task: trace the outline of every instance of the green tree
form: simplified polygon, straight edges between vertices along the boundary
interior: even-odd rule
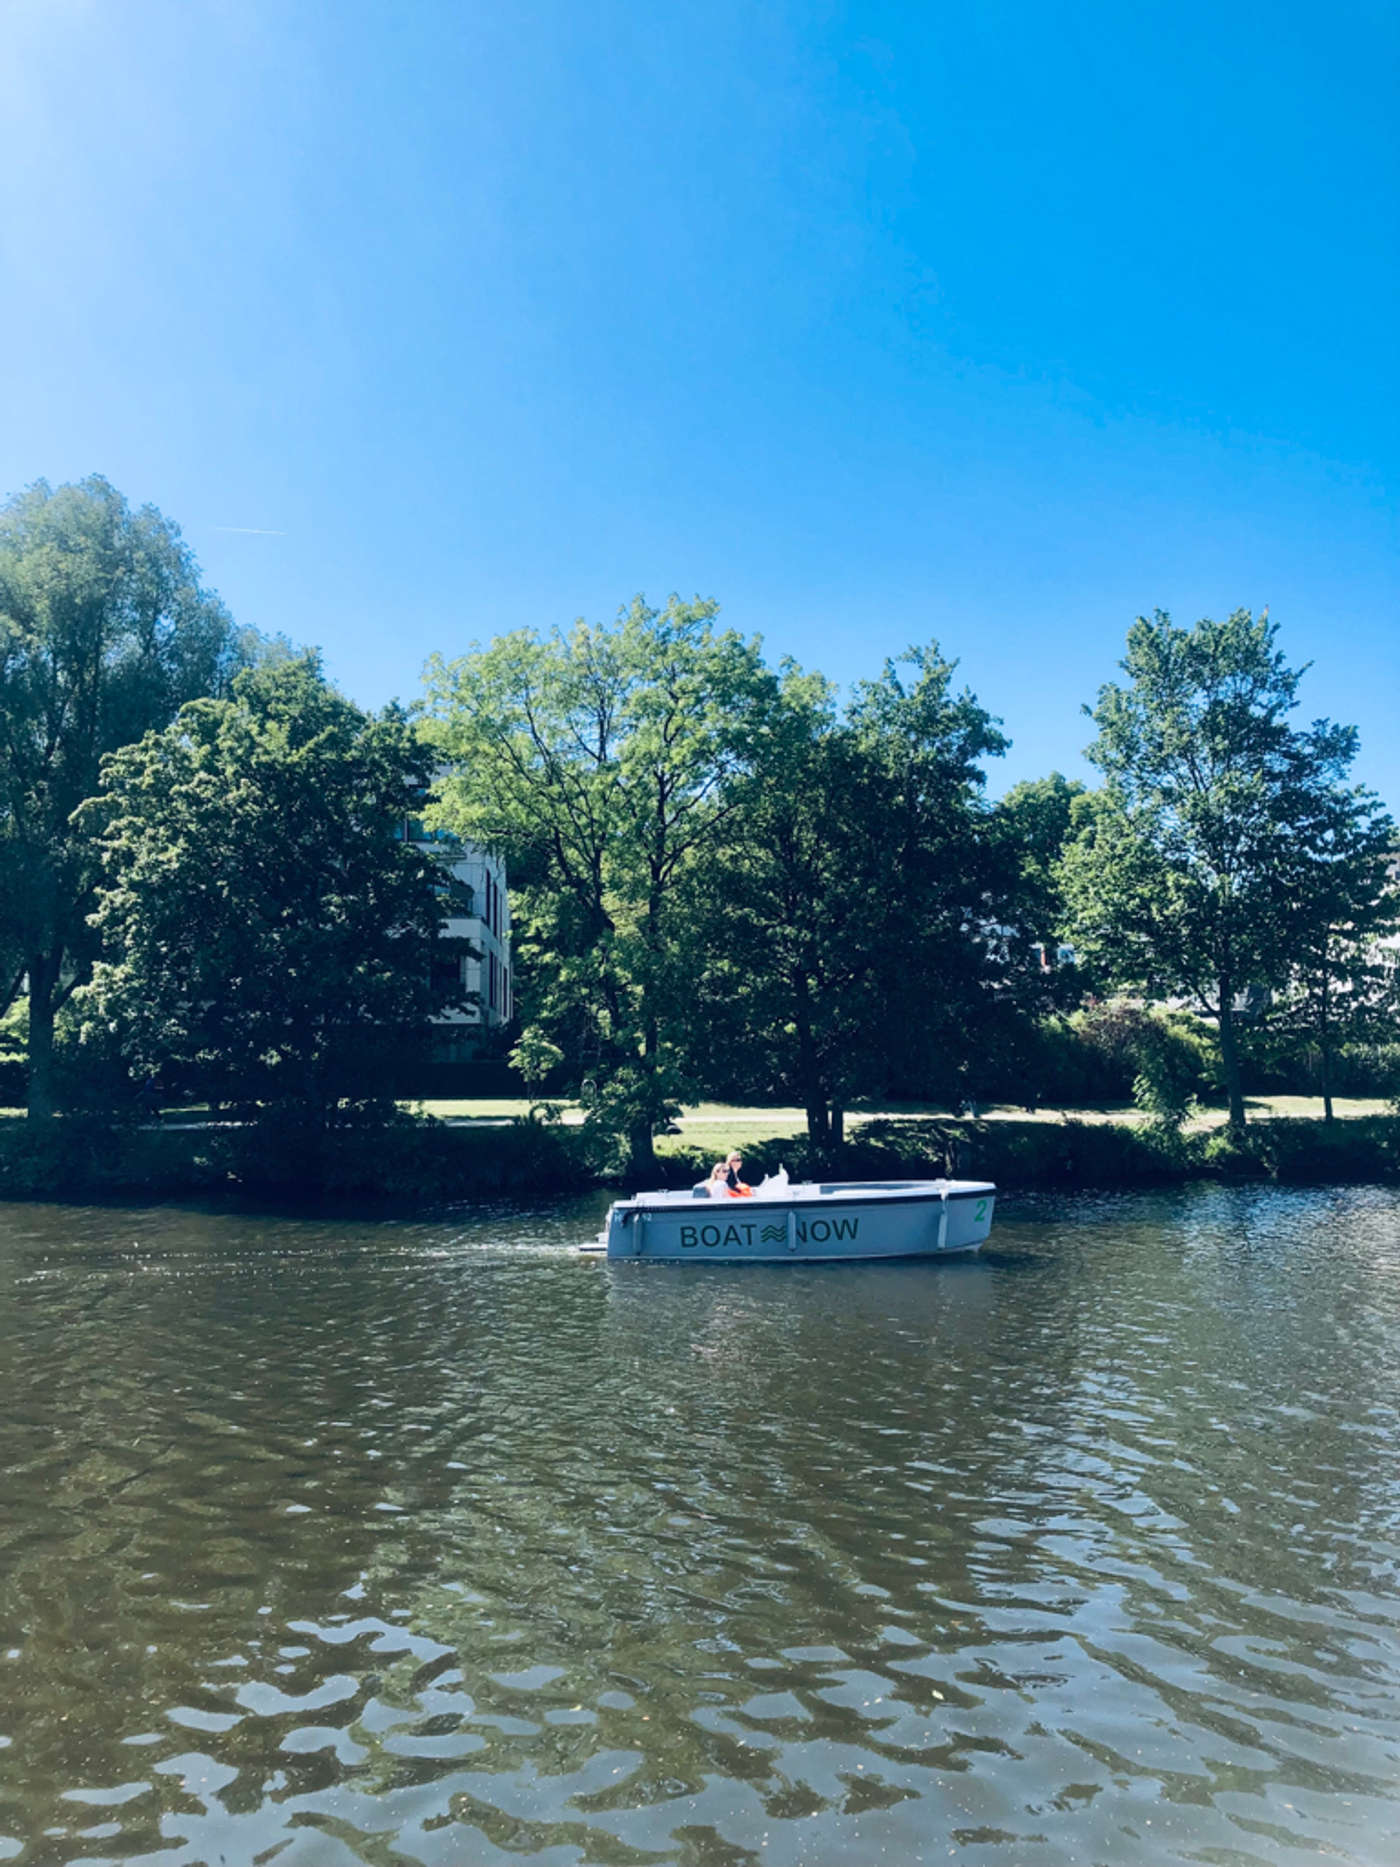
[[[1054,771],[1045,778],[1023,781],[1009,788],[996,807],[996,823],[1009,845],[1008,853],[1019,874],[1019,916],[1033,945],[1043,950],[1050,968],[1055,968],[1057,951],[1069,918],[1060,876],[1060,860],[1073,833],[1075,802],[1087,794],[1087,787]]]
[[[853,1098],[932,1077],[954,1084],[967,1064],[1010,975],[1004,888],[1009,872],[980,801],[982,757],[1002,751],[1006,741],[972,695],[951,692],[953,668],[932,645],[887,666],[880,680],[858,686],[845,719],[837,719],[828,685],[789,666],[784,673],[780,720],[744,785],[723,861],[693,874],[695,1055],[712,1082],[753,1058],[767,1080],[741,1085],[752,1092],[774,1087],[798,1094],[806,1113],[809,1143],[819,1156],[842,1141],[844,1108]]]
[[[53,489],[41,481],[0,508],[0,963],[0,1010],[28,991],[29,1112],[32,1120],[49,1117],[54,1107],[54,1016],[83,976],[92,953],[93,853],[72,820],[75,809],[96,791],[103,755],[168,722],[182,704],[200,694],[220,692],[255,652],[255,638],[237,633],[219,599],[200,588],[196,564],[174,525],[149,506],[135,512],[103,478]]]
[[[1277,645],[1277,626],[1244,610],[1179,629],[1163,612],[1132,627],[1122,665],[1128,681],[1104,685],[1091,715],[1099,732],[1087,755],[1104,774],[1104,789],[1082,802],[1080,827],[1060,869],[1078,949],[1116,984],[1154,996],[1182,996],[1217,1023],[1231,1128],[1244,1125],[1239,1019],[1244,996],[1282,991],[1289,980],[1314,910],[1295,883],[1312,855],[1320,814],[1334,802],[1355,749],[1355,733],[1322,721],[1300,731],[1289,724],[1302,671],[1288,668]]]
[[[760,1099],[774,1092],[795,1093],[805,1109],[810,1143],[818,1153],[827,1152],[844,1101],[860,1090],[869,1074],[875,1012],[874,972],[880,960],[878,899],[869,889],[884,799],[872,761],[863,757],[851,733],[836,723],[828,684],[790,667],[784,670],[779,723],[739,794],[721,860],[694,866],[687,875],[684,923],[688,936],[687,1053],[700,1081],[715,1093]]]
[[[1336,1055],[1344,1044],[1373,1042],[1393,1034],[1400,1009],[1400,959],[1393,941],[1400,928],[1400,900],[1392,874],[1396,851],[1396,825],[1373,793],[1340,781],[1355,752],[1355,733],[1348,728],[1337,744],[1336,781],[1313,790],[1308,811],[1297,822],[1288,890],[1293,909],[1290,976],[1281,1009],[1284,1020],[1307,1035],[1317,1051],[1325,1120],[1334,1119],[1333,1082]]]
[[[435,996],[434,963],[442,957],[441,871],[431,858],[403,839],[406,819],[420,809],[431,778],[430,755],[399,708],[368,716],[328,686],[313,655],[238,675],[231,699],[190,702],[170,727],[108,756],[99,795],[79,812],[102,861],[95,923],[104,950],[77,1002],[87,1029],[113,1033],[137,1072],[176,1065],[199,1076],[220,1096],[256,1096],[320,1125],[342,1097],[387,1092],[391,1066],[413,1044],[427,1044],[429,1012],[461,991]]]
[[[638,599],[609,627],[579,622],[570,633],[514,632],[451,662],[430,663],[428,737],[445,768],[435,820],[459,834],[501,849],[510,859],[522,1030],[516,1061],[538,1077],[566,1056],[575,1077],[592,1076],[599,1089],[589,1120],[596,1133],[623,1136],[633,1169],[650,1168],[654,1133],[670,1118],[687,1078],[680,1032],[688,986],[682,967],[681,881],[690,867],[716,857],[737,807],[737,780],[751,765],[770,729],[776,687],[755,645],[714,627],[717,604],[673,598],[659,611]]]

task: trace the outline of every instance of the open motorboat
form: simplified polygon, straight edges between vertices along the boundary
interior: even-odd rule
[[[647,1192],[615,1201],[598,1239],[580,1250],[609,1258],[662,1262],[799,1262],[913,1258],[975,1251],[986,1239],[992,1226],[995,1186],[985,1182],[938,1180],[788,1183],[785,1175],[765,1182],[749,1196],[712,1196],[708,1190]]]

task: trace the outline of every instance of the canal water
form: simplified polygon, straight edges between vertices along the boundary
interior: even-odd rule
[[[986,1254],[971,1262],[888,1267],[616,1267],[571,1256],[602,1204],[464,1211],[419,1224],[14,1205],[0,1215],[0,1861],[321,1866],[535,1862],[728,1867],[833,1862],[1380,1867],[1397,1859],[1400,1788],[1400,1199],[1393,1191],[1200,1188],[1160,1195],[1007,1200]]]

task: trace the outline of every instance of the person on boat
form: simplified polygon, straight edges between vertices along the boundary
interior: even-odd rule
[[[740,1178],[740,1173],[743,1163],[743,1157],[738,1151],[732,1151],[724,1164],[726,1171],[726,1184],[731,1194],[739,1197],[752,1196],[753,1188]]]
[[[727,1197],[730,1191],[727,1180],[728,1164],[722,1160],[714,1164],[707,1179],[696,1184],[692,1190],[694,1194],[715,1197]]]

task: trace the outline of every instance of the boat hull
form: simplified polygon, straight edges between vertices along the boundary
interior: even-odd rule
[[[977,1250],[991,1231],[996,1188],[984,1182],[904,1182],[875,1185],[851,1183],[794,1188],[788,1197],[718,1200],[671,1194],[645,1195],[613,1204],[600,1243],[608,1258],[681,1263],[750,1263],[859,1261],[953,1255]]]

